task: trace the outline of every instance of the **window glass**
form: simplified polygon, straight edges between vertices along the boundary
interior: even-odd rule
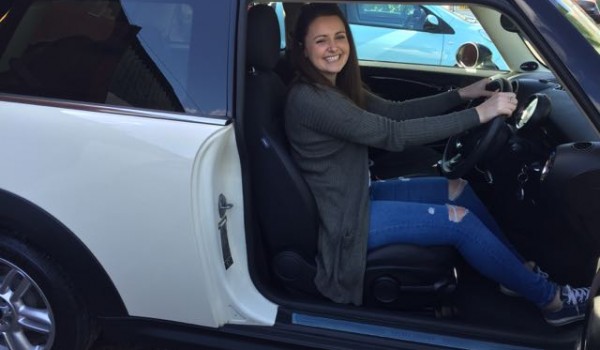
[[[582,8],[570,0],[551,0],[560,11],[573,25],[590,44],[600,55],[600,28],[598,24],[594,22]],[[594,7],[593,10],[596,16],[600,16]]]
[[[134,0],[63,0],[41,1],[19,2],[23,7],[13,9],[4,23],[0,24],[0,92],[155,109],[196,114],[202,110],[198,107],[202,99],[190,78],[193,62],[200,60],[194,53],[206,50],[193,50],[192,44],[200,11],[195,11],[192,2],[164,0],[160,1]]]
[[[457,66],[456,55],[458,47],[465,43],[476,43],[486,47],[491,53],[491,60],[484,68],[503,70],[508,68],[505,62],[485,31],[481,26],[467,6],[451,5],[397,4],[353,4],[349,3],[342,6],[349,21],[357,48],[359,59],[366,60],[446,66]]]
[[[399,28],[415,30],[422,30],[425,22],[426,13],[423,7],[416,5],[382,4],[362,4],[358,6],[358,11],[359,23],[371,23],[374,25],[388,25]]]

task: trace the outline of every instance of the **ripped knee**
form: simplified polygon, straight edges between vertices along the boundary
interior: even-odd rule
[[[449,192],[448,197],[450,201],[453,201],[457,199],[462,193],[464,189],[468,183],[469,182],[461,178],[458,179],[452,179],[448,180],[448,190]]]
[[[449,218],[450,221],[457,223],[461,222],[466,215],[470,212],[466,208],[458,206],[452,205],[447,205]]]

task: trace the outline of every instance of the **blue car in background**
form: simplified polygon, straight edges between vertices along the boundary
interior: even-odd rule
[[[444,66],[457,66],[456,53],[460,46],[467,43],[474,44],[480,50],[485,62],[480,68],[507,70],[507,65],[485,31],[469,11],[465,11],[458,7],[453,11],[442,6],[407,4],[378,4],[355,3],[340,5],[350,24],[357,48],[359,59]]]

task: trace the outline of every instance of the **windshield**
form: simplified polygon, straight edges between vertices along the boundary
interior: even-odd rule
[[[560,11],[595,49],[600,54],[600,28],[576,2],[572,0],[551,0]]]

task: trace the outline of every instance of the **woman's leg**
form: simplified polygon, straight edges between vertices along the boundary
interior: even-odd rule
[[[464,208],[451,205],[444,205],[394,201],[372,201],[369,238],[369,249],[391,244],[413,244],[425,246],[436,245],[451,245],[457,248],[463,257],[475,268],[484,275],[512,289],[541,307],[548,305],[556,295],[556,286],[543,278],[527,269],[515,254],[500,240],[474,215]]]
[[[372,182],[370,190],[372,200],[401,201],[441,204],[446,204],[449,200],[449,190],[448,179],[441,177],[416,177],[412,178],[402,178],[379,181]]]
[[[451,203],[467,208],[472,212],[495,234],[506,243],[508,243],[508,241],[502,232],[496,221],[489,212],[487,208],[473,190],[471,186],[468,185],[468,181],[461,179],[457,179],[455,180],[449,180],[449,199]]]
[[[488,227],[492,233],[498,237],[524,264],[526,261],[508,240],[490,213],[469,185],[467,181],[462,179],[455,180],[451,180],[441,177],[417,177],[415,178],[402,178],[391,180],[379,181],[371,183],[371,200],[377,200],[414,202],[440,204],[454,204],[468,209]]]

